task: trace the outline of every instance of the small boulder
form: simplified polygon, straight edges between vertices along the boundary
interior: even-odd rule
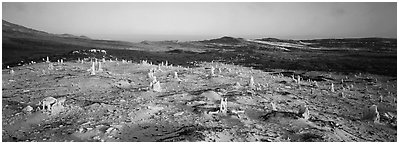
[[[214,91],[207,91],[203,93],[200,95],[204,97],[208,100],[214,102],[223,98],[216,92]]]
[[[22,111],[26,112],[30,112],[34,110],[33,109],[32,107],[28,105],[28,106],[25,107]]]
[[[380,121],[380,116],[377,105],[373,105],[371,106],[365,110],[364,110],[363,114],[363,118],[361,119],[366,120],[372,120],[376,123],[379,123]]]

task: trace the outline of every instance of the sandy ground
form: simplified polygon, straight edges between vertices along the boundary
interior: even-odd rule
[[[172,66],[162,66],[115,61],[102,63],[103,71],[91,76],[89,70],[92,64],[88,62],[81,63],[75,62],[54,63],[54,70],[48,70],[48,63],[40,63],[12,68],[16,72],[10,75],[9,70],[2,70],[2,141],[104,141],[108,142],[117,141],[127,141],[132,142],[139,141],[152,142],[175,141],[239,142],[256,141],[270,142],[321,141],[347,142],[354,141],[397,141],[397,125],[396,77],[390,77],[367,74],[356,74],[346,75],[334,73],[276,70],[272,73],[234,65],[229,65],[218,63],[203,63],[194,68],[187,68]],[[66,98],[65,102],[58,113],[50,113],[43,110],[38,102],[47,97]],[[156,69],[155,74],[162,87],[162,92],[153,91],[149,86],[150,79],[146,76],[151,68]],[[372,105],[377,105],[380,118],[380,122],[374,122],[372,117],[365,116]],[[218,112],[221,98],[227,98],[227,113]],[[308,109],[310,118],[306,118],[301,115],[301,111],[305,105]],[[303,77],[299,83],[293,80],[292,75]],[[248,86],[251,75],[254,79],[254,86]],[[214,77],[210,75],[211,67],[216,68]],[[178,73],[180,81],[173,77],[174,71]],[[34,110],[28,111],[23,109],[30,105]],[[332,82],[334,86],[334,91],[330,91]],[[275,107],[273,111],[272,102]]]

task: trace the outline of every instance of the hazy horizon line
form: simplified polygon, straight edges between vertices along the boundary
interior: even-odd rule
[[[81,36],[86,36],[92,39],[106,40],[123,41],[131,42],[154,41],[174,41],[176,40],[181,42],[196,41],[215,39],[224,37],[228,37],[248,39],[253,39],[272,38],[290,40],[303,40],[324,39],[339,39],[362,38],[380,38],[393,39],[397,39],[397,37],[392,37],[370,36],[365,37],[357,36],[329,36],[331,37],[325,36],[289,36],[264,35],[222,35],[224,34],[218,35],[177,35],[157,34],[90,34],[86,35],[78,35]]]
[[[4,21],[28,28],[52,34],[60,35],[65,34],[70,34],[76,36],[85,36],[91,39],[101,40],[120,41],[131,42],[135,43],[145,41],[174,41],[176,40],[182,42],[197,41],[215,39],[223,37],[229,37],[249,39],[253,39],[272,38],[290,40],[302,40],[325,39],[337,39],[360,38],[378,38],[397,39],[397,37],[392,37],[370,36],[364,37],[355,35],[351,36],[326,36],[304,35],[293,35],[289,36],[275,35],[248,34],[237,35],[231,34],[232,35],[224,34],[210,34],[208,35],[204,34],[200,35],[190,34],[178,34],[174,35],[168,34],[85,34],[63,33],[52,33],[42,30],[32,28],[12,22],[3,18]],[[172,36],[174,38],[168,38]]]

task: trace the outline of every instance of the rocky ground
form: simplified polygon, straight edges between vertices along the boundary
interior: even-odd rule
[[[320,141],[327,142],[356,141],[380,141],[397,142],[397,124],[396,77],[391,77],[359,73],[346,75],[332,72],[274,70],[274,72],[266,72],[245,67],[216,63],[202,63],[193,68],[188,68],[173,66],[163,66],[117,61],[102,63],[103,71],[92,76],[88,70],[92,65],[90,61],[82,62],[69,61],[62,64],[54,62],[54,69],[48,70],[49,63],[40,63],[12,68],[15,73],[10,73],[8,69],[3,69],[2,76],[2,141],[104,141],[108,142],[123,141],[134,142],[138,141],[153,142],[176,141],[238,142],[255,141],[271,142]],[[59,112],[50,113],[43,110],[39,102],[47,97],[67,98]],[[155,69],[155,74],[163,89],[159,92],[151,90],[148,74],[150,69]],[[227,113],[218,112],[221,98],[227,98]],[[373,113],[368,110],[373,105],[377,106],[380,120],[375,122]],[[302,116],[301,112],[305,106],[309,111],[309,118]],[[254,85],[249,84],[251,75],[254,79]],[[215,75],[211,75],[211,67],[215,67]],[[178,79],[173,76],[175,71],[178,75]],[[301,78],[298,83],[297,76]],[[333,84],[334,90],[330,89]]]

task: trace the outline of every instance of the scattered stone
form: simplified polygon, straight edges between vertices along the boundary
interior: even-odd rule
[[[66,101],[66,97],[62,97],[57,99],[57,103],[61,104],[59,105],[64,105],[65,101]]]
[[[238,111],[234,109],[230,111],[234,114],[238,114],[246,112],[244,111]]]
[[[372,105],[372,106],[365,110],[363,114],[363,119],[366,120],[373,120],[375,124],[376,123],[379,123],[380,119],[380,115],[378,111],[377,105]]]
[[[214,91],[207,91],[203,93],[200,95],[204,97],[209,101],[210,101],[214,102],[223,98],[216,92]]]
[[[23,109],[22,111],[26,112],[30,112],[34,109],[32,107],[28,105],[28,106]]]
[[[56,115],[60,113],[64,110],[64,106],[63,106],[59,103],[58,102],[54,104],[51,106],[51,115]]]
[[[184,111],[176,113],[173,115],[174,117],[179,116],[185,113],[184,112]]]
[[[242,87],[239,82],[236,82],[233,86],[233,88],[238,89]]]
[[[219,110],[214,112],[210,111],[209,114],[212,115],[217,114],[221,111]]]

